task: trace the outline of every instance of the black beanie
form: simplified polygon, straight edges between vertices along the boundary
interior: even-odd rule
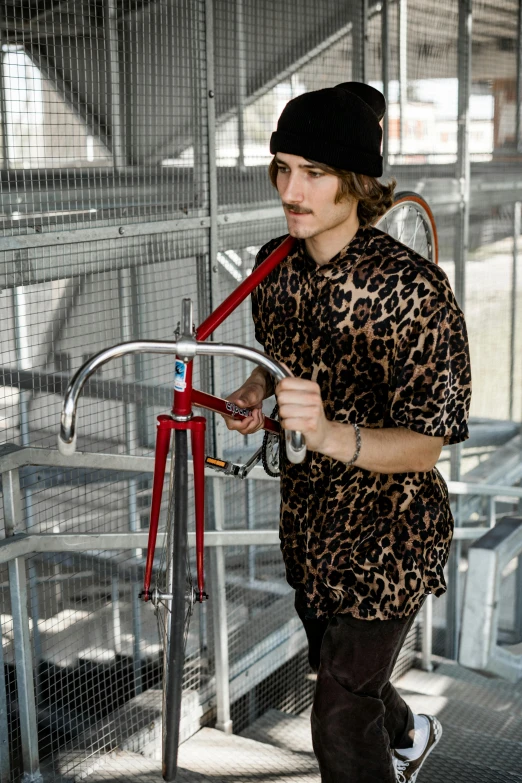
[[[305,93],[289,101],[278,119],[277,129],[271,136],[270,151],[273,155],[279,152],[296,155],[347,171],[377,177],[382,176],[382,157],[380,153],[382,132],[379,122],[385,114],[386,104],[383,94],[369,85],[358,82],[347,82],[333,87]]]

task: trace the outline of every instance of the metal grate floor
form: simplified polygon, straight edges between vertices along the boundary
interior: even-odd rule
[[[440,743],[423,767],[420,779],[423,783],[438,783],[442,780],[452,783],[522,783],[522,687],[467,671],[453,664],[442,664],[436,672],[429,674],[411,669],[397,684],[406,699],[415,711],[436,713],[443,724],[444,733]],[[309,714],[291,715],[274,710],[270,710],[238,736],[227,735],[212,729],[203,729],[180,746],[178,783],[251,783],[258,780],[268,780],[272,783],[321,783],[311,743]],[[100,760],[87,776],[87,783],[132,780],[138,783],[161,783],[160,765],[157,761],[126,751],[115,751]]]

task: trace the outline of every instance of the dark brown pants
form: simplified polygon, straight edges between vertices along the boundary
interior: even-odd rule
[[[401,648],[414,620],[415,615],[399,620],[373,621],[358,620],[348,615],[339,615],[328,620],[309,619],[305,617],[305,608],[299,594],[296,594],[296,609],[303,623],[308,639],[310,665],[318,674],[311,721],[313,745],[319,764],[322,783],[395,783],[390,748],[407,748],[413,745],[414,722],[411,710],[389,681],[394,666]]]

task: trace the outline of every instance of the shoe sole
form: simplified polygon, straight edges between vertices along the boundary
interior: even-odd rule
[[[438,726],[438,736],[435,736],[435,739],[433,743],[426,753],[421,765],[419,767],[414,774],[414,776],[410,779],[411,783],[416,783],[417,778],[426,760],[438,744],[441,738],[443,733],[443,729],[442,725],[438,719],[434,716],[423,714],[422,715],[427,718],[430,723],[430,726],[434,724],[435,721]]]

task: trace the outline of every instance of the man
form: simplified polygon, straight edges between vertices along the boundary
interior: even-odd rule
[[[268,354],[285,363],[295,376],[281,381],[275,390],[282,427],[304,433],[308,451],[304,464],[291,466],[283,457],[281,480],[281,543],[288,581],[296,589],[296,608],[308,636],[310,664],[318,673],[312,716],[312,736],[323,783],[387,783],[416,780],[419,769],[440,738],[441,724],[432,716],[414,715],[388,680],[402,645],[427,593],[442,594],[446,588],[443,575],[453,528],[446,485],[435,466],[443,445],[465,441],[471,388],[466,326],[444,271],[371,225],[392,204],[394,184],[387,186],[376,180],[382,173],[380,121],[386,109],[383,95],[369,86],[352,82],[302,95],[287,103],[272,137],[270,175],[282,201],[290,234],[298,239],[295,249],[254,292],[252,299],[257,338]],[[227,421],[227,426],[247,435],[263,427],[262,401],[274,392],[270,378],[260,368],[229,398],[252,413],[244,422]],[[282,241],[280,237],[260,249],[258,264]]]

